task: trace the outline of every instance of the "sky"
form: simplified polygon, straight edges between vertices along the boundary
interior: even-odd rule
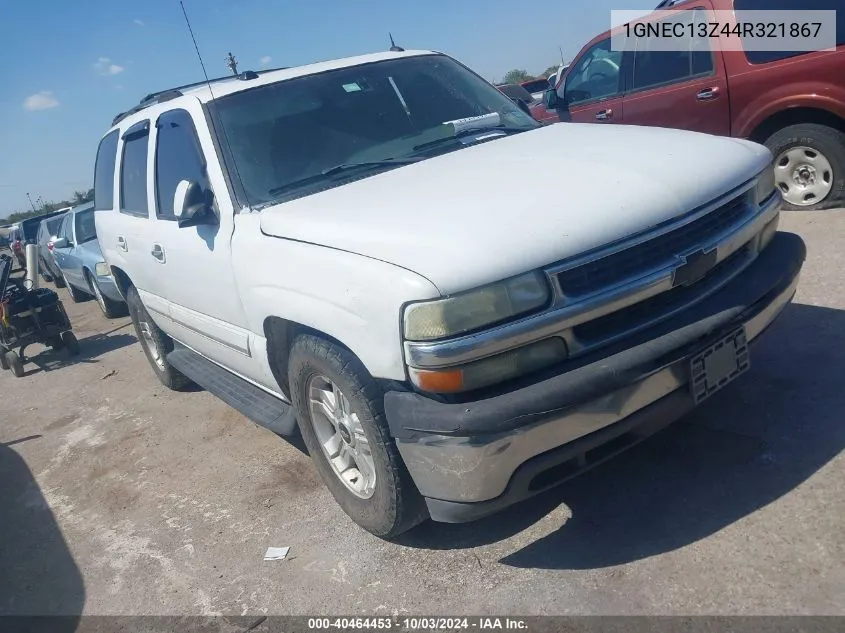
[[[94,157],[98,143],[115,115],[137,104],[148,93],[201,80],[202,73],[178,0],[87,0],[83,3],[64,0],[0,0],[0,218],[29,208],[28,191],[33,200],[60,201],[92,186]],[[652,8],[657,0],[536,0],[523,4],[507,0],[428,0],[413,2],[398,0],[183,0],[210,77],[228,75],[224,59],[231,50],[241,70],[290,66],[389,49],[388,31],[406,49],[434,49],[451,55],[490,80],[499,80],[509,69],[520,68],[536,75],[560,60],[559,46],[569,62],[587,41],[610,26],[610,10]]]

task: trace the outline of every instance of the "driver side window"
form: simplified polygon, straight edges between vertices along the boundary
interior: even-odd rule
[[[567,77],[565,85],[565,97],[569,105],[615,96],[621,93],[621,71],[623,52],[611,50],[611,39],[608,38],[596,44],[583,55]]]

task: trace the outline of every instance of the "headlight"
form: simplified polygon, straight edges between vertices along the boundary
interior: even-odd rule
[[[95,272],[97,276],[111,276],[111,272],[109,267],[107,263],[103,262],[98,262],[95,267]]]
[[[540,273],[530,273],[501,282],[439,300],[413,304],[407,307],[404,314],[404,337],[411,341],[427,341],[457,335],[510,319],[537,309],[545,305],[549,298],[549,287]]]
[[[439,393],[456,393],[473,390],[499,383],[549,367],[565,360],[568,354],[566,344],[562,338],[551,338],[458,367],[440,370],[426,370],[410,368],[410,376],[415,385],[424,391]]]
[[[774,194],[776,187],[774,172],[774,166],[770,165],[767,169],[760,174],[757,181],[756,190],[756,202],[758,206],[770,198]]]

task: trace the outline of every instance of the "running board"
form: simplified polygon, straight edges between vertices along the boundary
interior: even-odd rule
[[[198,385],[217,397],[255,423],[282,436],[291,436],[295,434],[297,426],[292,406],[201,356],[191,350],[177,344],[177,348],[166,356],[171,365]]]

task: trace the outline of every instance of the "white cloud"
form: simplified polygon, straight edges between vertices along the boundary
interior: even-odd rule
[[[23,104],[23,109],[30,111],[38,111],[50,109],[58,106],[59,102],[53,95],[52,91],[42,91],[26,98]]]
[[[133,22],[137,25],[142,27],[146,25],[145,24],[142,20],[138,19],[134,19]]]
[[[260,59],[260,64],[263,66],[269,65],[272,60],[273,59],[269,56],[265,56]]]
[[[110,59],[106,57],[100,57],[97,62],[93,65],[94,69],[101,75],[117,75],[124,71],[124,67],[116,64],[112,63]]]

